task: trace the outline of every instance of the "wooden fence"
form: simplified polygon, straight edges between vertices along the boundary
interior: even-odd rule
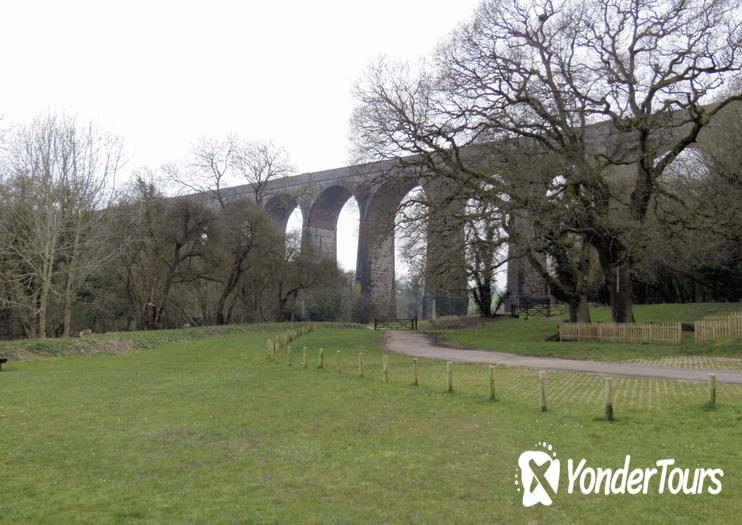
[[[682,323],[568,323],[559,325],[559,341],[587,341],[606,342],[680,344],[682,335]]]
[[[377,330],[381,329],[402,330],[411,330],[416,331],[418,328],[418,318],[416,316],[412,318],[380,319],[374,318],[374,329]]]
[[[736,312],[730,314],[727,319],[711,320],[700,320],[695,322],[695,342],[702,342],[721,337],[736,336],[742,335],[742,312]]]

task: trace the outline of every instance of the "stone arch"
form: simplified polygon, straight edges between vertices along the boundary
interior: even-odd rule
[[[299,205],[296,199],[290,195],[286,194],[277,194],[270,198],[265,205],[265,209],[268,214],[277,224],[281,231],[285,232],[288,220],[294,210]]]
[[[377,316],[395,316],[395,265],[394,230],[395,214],[404,197],[420,183],[416,178],[400,177],[396,179],[386,181],[359,199],[360,219],[356,279],[361,289],[361,304],[355,316],[359,321],[367,321]]]
[[[342,185],[334,185],[325,189],[314,201],[305,220],[303,242],[307,242],[322,255],[337,260],[337,227],[338,217],[344,205],[354,195],[349,189]]]

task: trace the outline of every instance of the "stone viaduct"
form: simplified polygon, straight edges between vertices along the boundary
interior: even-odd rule
[[[428,224],[447,221],[456,202],[455,195],[434,178],[415,176],[414,172],[401,170],[392,160],[339,168],[276,179],[268,182],[263,197],[263,206],[284,232],[291,213],[299,206],[302,213],[302,249],[312,247],[320,254],[336,260],[338,247],[337,232],[338,217],[345,203],[352,197],[356,199],[360,213],[359,233],[355,274],[368,317],[394,315],[395,305],[394,221],[397,208],[409,191],[421,185],[431,205]],[[427,272],[422,312],[423,318],[429,318],[433,315],[466,314],[468,298],[464,253],[463,226],[436,229],[448,233],[427,234]],[[585,137],[585,149],[615,158],[629,159],[626,165],[612,167],[616,181],[630,180],[635,169],[631,164],[632,142],[608,121],[588,126]],[[549,297],[548,287],[540,275],[524,257],[519,257],[517,245],[510,244],[508,257],[507,286],[511,293],[506,306],[513,304],[519,305],[524,297]],[[254,197],[253,185],[231,187],[232,197]],[[526,214],[514,224],[518,231],[527,236],[532,224]],[[660,155],[676,137],[668,135],[657,138],[656,150]],[[669,133],[673,135],[681,134],[687,126],[673,128]]]
[[[394,241],[395,213],[405,196],[416,186],[422,186],[429,200],[443,202],[450,196],[435,182],[407,176],[391,177],[386,176],[395,168],[393,162],[379,162],[345,167],[281,178],[270,181],[264,191],[263,206],[284,232],[290,216],[297,207],[302,211],[302,250],[311,247],[321,255],[336,260],[338,248],[337,227],[339,213],[352,196],[358,204],[360,217],[355,279],[360,286],[362,301],[369,317],[395,315],[395,245]],[[434,311],[439,315],[467,313],[468,297],[464,258],[463,229],[447,235],[429,235],[427,242],[427,266],[440,269],[427,275],[422,312],[423,318],[430,318]],[[231,199],[242,196],[255,198],[252,184],[229,188]],[[430,211],[429,221],[445,221],[448,214],[445,204]]]

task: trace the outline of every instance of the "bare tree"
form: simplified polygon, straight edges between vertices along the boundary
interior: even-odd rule
[[[494,288],[497,270],[507,262],[507,257],[502,253],[508,238],[504,230],[504,223],[506,219],[499,208],[495,207],[488,199],[476,200],[472,199],[467,203],[465,229],[467,257],[467,275],[471,288],[472,297],[479,310],[482,317],[492,317],[497,313],[492,310],[492,292]]]
[[[205,205],[186,198],[165,200],[153,185],[139,178],[128,196],[122,200],[114,217],[112,231],[124,232],[127,240],[119,254],[117,268],[139,328],[146,330],[161,328],[165,311],[172,290],[176,285],[192,282],[203,276],[203,268],[199,263],[204,256],[215,215],[212,210]],[[114,237],[111,241],[120,244]]]
[[[215,224],[220,226],[212,237],[220,240],[211,254],[212,265],[210,277],[220,288],[215,309],[215,320],[217,324],[228,323],[237,297],[238,283],[251,264],[250,255],[261,241],[272,242],[273,236],[266,217],[260,212],[267,183],[276,178],[284,176],[292,171],[286,150],[270,142],[247,142],[231,134],[220,140],[202,138],[192,147],[192,158],[183,173],[174,164],[168,167],[171,177],[190,190],[208,196],[217,202],[220,209],[219,219]],[[233,185],[246,183],[252,185],[255,203],[251,203],[234,191]],[[209,287],[202,284],[200,294],[202,305],[206,305],[203,294]]]
[[[192,145],[190,158],[183,168],[173,163],[163,166],[170,179],[186,190],[207,196],[215,200],[221,208],[225,208],[229,201],[239,197],[233,187],[247,183],[252,186],[255,202],[261,206],[267,185],[270,181],[287,175],[293,172],[288,153],[283,147],[278,146],[272,141],[246,141],[233,134],[228,134],[221,140],[206,137],[202,137]]]
[[[206,259],[214,262],[215,271],[210,272],[212,276],[221,286],[216,306],[216,323],[220,325],[230,322],[232,309],[237,298],[238,285],[243,275],[253,266],[267,263],[270,260],[251,257],[259,248],[259,244],[273,245],[280,242],[271,219],[254,203],[244,198],[229,203],[219,214],[214,233],[210,237],[211,255]]]
[[[235,158],[234,168],[241,178],[253,187],[255,201],[258,205],[262,206],[267,185],[271,181],[291,174],[294,170],[289,160],[288,152],[283,147],[277,146],[273,141],[248,142],[240,148]]]
[[[216,200],[220,207],[224,208],[229,200],[230,192],[229,188],[237,184],[233,173],[236,160],[242,147],[240,139],[236,135],[228,134],[219,141],[208,137],[201,137],[191,147],[190,159],[183,169],[174,163],[163,166],[170,179],[189,191],[205,195]]]
[[[97,249],[101,229],[95,228],[109,193],[109,185],[118,170],[121,148],[119,140],[97,134],[91,126],[79,127],[73,118],[48,116],[17,130],[13,135],[7,155],[7,177],[4,197],[8,209],[4,216],[4,228],[8,237],[2,245],[5,261],[11,265],[12,280],[18,288],[10,300],[30,313],[33,320],[28,328],[29,336],[45,338],[49,329],[48,314],[51,301],[57,296],[62,296],[64,304],[63,334],[69,334],[73,307],[80,282],[105,258]]]
[[[631,274],[646,249],[644,227],[649,203],[667,166],[685,149],[725,106],[741,97],[734,93],[708,105],[720,87],[742,67],[739,3],[732,0],[692,0],[664,2],[649,0],[597,0],[592,2],[537,0],[483,1],[471,23],[462,27],[436,52],[434,64],[415,74],[403,67],[376,64],[357,89],[358,107],[352,120],[358,149],[377,158],[398,158],[402,163],[417,162],[434,175],[450,177],[469,190],[491,180],[491,165],[508,143],[559,156],[562,160],[550,176],[529,178],[528,172],[508,181],[508,201],[495,203],[513,212],[531,205],[534,195],[556,195],[569,214],[560,213],[560,224],[580,246],[588,245],[596,248],[610,292],[614,321],[632,321]],[[552,182],[559,174],[563,183],[556,188]],[[570,250],[569,260],[582,251]]]
[[[704,130],[704,140],[668,167],[669,172],[661,183],[657,194],[650,203],[648,214],[648,232],[653,248],[641,268],[642,292],[653,300],[684,301],[724,300],[736,302],[742,298],[742,193],[742,121],[742,103],[727,108],[715,121]]]

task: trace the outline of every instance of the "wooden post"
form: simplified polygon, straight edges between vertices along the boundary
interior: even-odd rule
[[[612,377],[605,377],[605,413],[607,421],[614,421],[613,410],[613,392]]]
[[[419,385],[418,374],[418,359],[413,357],[412,361],[413,367],[413,385],[417,386]]]
[[[450,360],[446,363],[447,385],[447,391],[449,392],[453,392],[453,373],[452,368],[453,364]]]
[[[291,347],[291,345],[288,345],[287,348],[287,366],[292,366]]]
[[[545,386],[545,371],[541,370],[538,374],[538,379],[540,387],[540,404],[542,413],[547,411],[546,401]]]
[[[364,355],[363,353],[359,353],[358,358],[358,367],[359,377],[364,377]]]
[[[386,383],[390,382],[389,381],[389,374],[388,361],[388,357],[387,355],[383,355],[383,381]]]
[[[305,345],[303,348],[303,368],[307,369],[307,348]]]
[[[495,400],[495,365],[489,365],[489,399],[493,401]]]
[[[709,403],[711,407],[715,407],[716,401],[716,374],[711,373],[708,380],[709,384]]]
[[[341,352],[339,349],[336,354],[336,360],[337,372],[340,373],[341,373]]]
[[[324,366],[324,353],[323,348],[320,348],[319,351],[319,359],[318,368],[322,369]]]

